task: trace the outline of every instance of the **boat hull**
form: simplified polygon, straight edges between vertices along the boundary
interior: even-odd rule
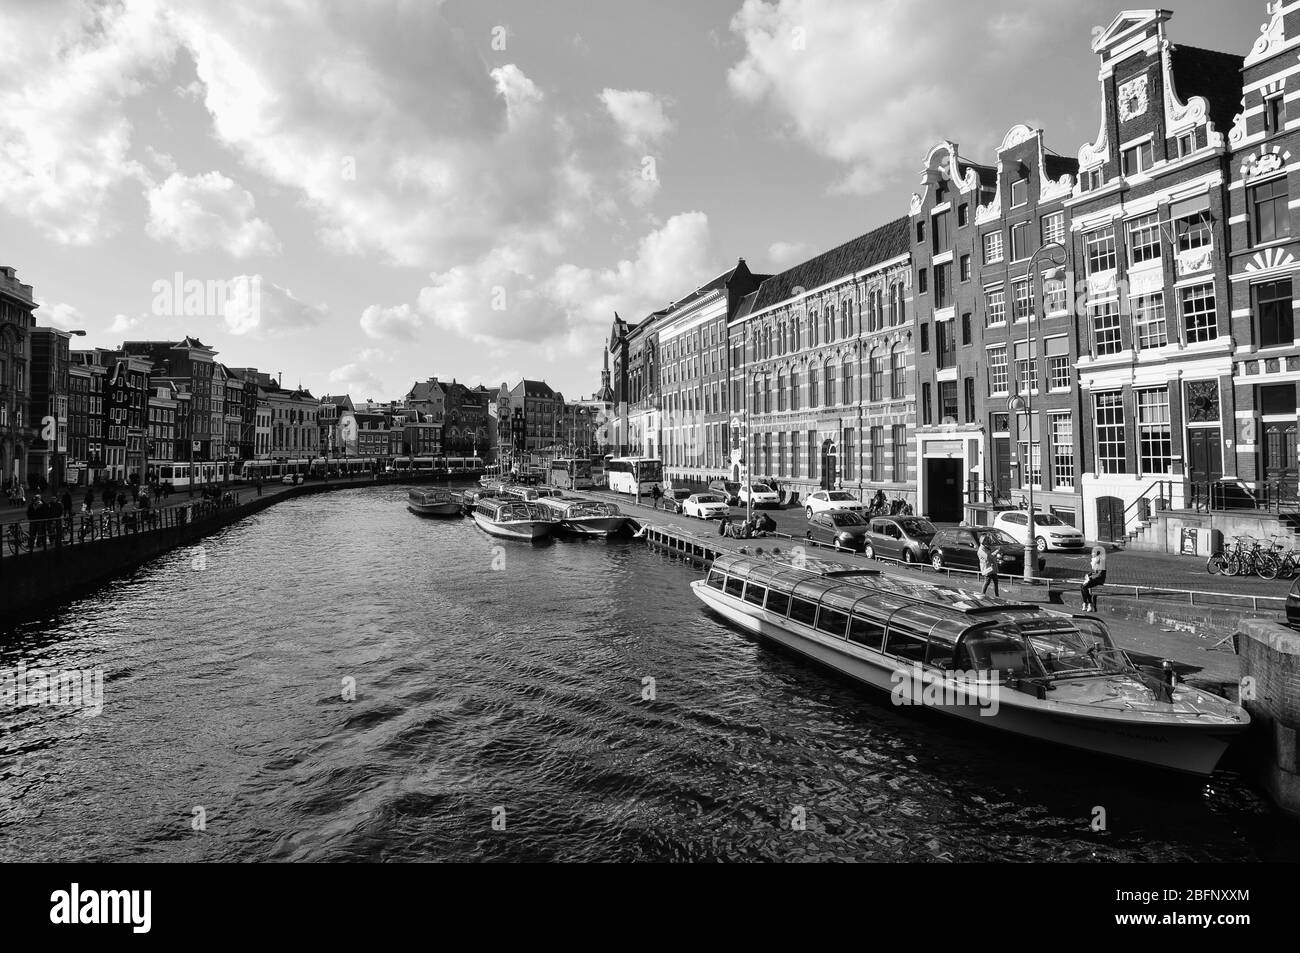
[[[1245,730],[1247,724],[1195,724],[1167,721],[1152,713],[1139,712],[1130,717],[1097,717],[1083,713],[1075,714],[1050,701],[1044,701],[1001,685],[995,714],[985,714],[973,695],[952,704],[925,702],[927,707],[980,725],[1089,752],[1199,776],[1210,775],[1233,738]],[[761,636],[874,688],[896,695],[906,679],[899,676],[902,671],[897,660],[845,640],[819,633],[806,635],[772,621],[775,616],[697,581],[691,587],[704,604],[731,623],[752,634]]]
[[[616,516],[579,518],[562,520],[562,528],[564,532],[576,536],[607,537],[618,534],[626,528],[628,517],[621,515]]]
[[[461,515],[463,511],[463,505],[455,501],[424,505],[412,503],[408,503],[408,510],[417,515],[429,517],[449,517]]]
[[[473,517],[480,528],[491,535],[502,538],[529,541],[537,541],[550,537],[557,525],[554,521],[536,520],[497,522],[489,519],[480,513],[474,512]]]

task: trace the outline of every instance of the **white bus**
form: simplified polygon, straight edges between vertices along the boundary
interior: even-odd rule
[[[608,487],[618,493],[649,495],[656,484],[662,485],[662,462],[659,458],[636,457],[621,457],[611,459],[606,468]]]
[[[562,458],[551,460],[548,482],[552,485],[564,489],[589,489],[593,487],[592,469],[590,459],[568,459]]]

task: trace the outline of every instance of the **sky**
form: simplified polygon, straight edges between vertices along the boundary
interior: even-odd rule
[[[615,311],[633,323],[744,259],[755,273],[777,272],[905,213],[929,146],[950,138],[974,161],[989,161],[1007,129],[1021,121],[1046,130],[1046,146],[1069,157],[1095,138],[1101,117],[1096,58],[1089,45],[1122,8],[1089,0],[707,0],[306,2],[1,0],[0,10],[0,255],[39,300],[38,324],[86,330],[81,347],[195,335],[231,366],[255,366],[320,395],[350,393],[355,401],[394,399],[428,376],[492,385],[540,378],[574,399],[599,387],[602,349]],[[1268,17],[1264,0],[1202,0],[1173,7],[1173,42],[1245,54]]]

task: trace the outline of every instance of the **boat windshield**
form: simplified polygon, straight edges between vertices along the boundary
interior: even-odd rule
[[[1096,620],[1054,618],[1002,624],[974,631],[965,637],[963,659],[974,669],[998,670],[1013,676],[1060,678],[1134,673],[1135,669],[1125,653],[1115,647],[1104,625]]]

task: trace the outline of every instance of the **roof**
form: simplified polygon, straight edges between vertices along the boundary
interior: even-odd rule
[[[525,397],[554,399],[556,395],[554,391],[544,382],[524,379],[520,383],[514,390],[522,389]]]
[[[765,280],[759,288],[749,313],[760,311],[796,296],[795,288],[810,290],[826,285],[837,279],[856,273],[878,263],[899,257],[909,250],[909,217],[903,216]]]
[[[1202,96],[1207,100],[1209,117],[1221,133],[1232,127],[1235,114],[1241,110],[1241,70],[1244,65],[1244,57],[1190,46],[1173,45],[1170,52],[1175,91],[1179,99],[1186,103],[1194,96]]]
[[[445,392],[440,382],[434,377],[426,381],[415,383],[406,395],[406,399],[417,401],[427,401],[436,396],[444,396]]]

